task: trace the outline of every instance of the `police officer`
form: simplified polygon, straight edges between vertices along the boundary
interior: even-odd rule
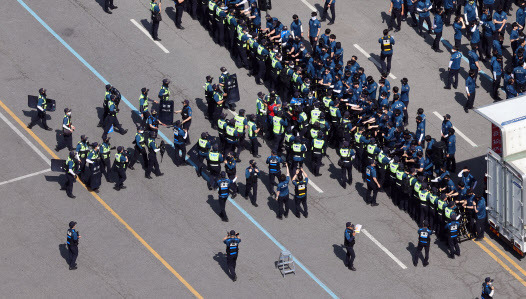
[[[341,175],[341,183],[344,189],[346,188],[346,184],[349,184],[349,187],[352,183],[352,161],[354,160],[355,154],[354,150],[350,146],[349,141],[344,141],[341,147],[338,152],[340,159],[338,163],[342,170]]]
[[[258,182],[259,170],[257,166],[256,165],[256,161],[252,160],[249,161],[249,165],[246,169],[245,172],[246,184],[244,198],[248,199],[250,191],[252,190],[252,198],[251,203],[256,207],[258,207],[257,200],[257,190]]]
[[[67,236],[66,243],[68,248],[69,254],[69,270],[76,270],[77,266],[76,262],[78,255],[78,247],[79,241],[81,237],[77,230],[76,231],[76,226],[77,222],[73,221],[70,221],[69,226],[69,228],[67,232]]]
[[[181,121],[177,120],[174,125],[173,129],[174,135],[174,143],[175,155],[174,162],[177,167],[178,167],[187,163],[186,160],[186,140],[188,135],[187,130],[184,130],[181,125]]]
[[[324,22],[328,15],[328,10],[330,9],[332,16],[332,20],[327,24],[329,25],[333,25],[335,21],[335,4],[336,0],[325,0],[325,1],[322,20],[323,20]]]
[[[234,198],[237,196],[238,190],[236,182],[237,181],[236,168],[236,160],[235,153],[229,152],[226,157],[224,161],[225,165],[225,170],[227,174],[229,179],[231,180],[231,184],[232,198]]]
[[[285,129],[288,125],[288,124],[287,120],[283,118],[283,111],[279,110],[273,117],[272,115],[272,122],[274,138],[273,150],[276,152],[281,152],[283,144],[284,138],[284,133]]]
[[[118,191],[122,189],[126,189],[126,186],[124,186],[124,181],[126,181],[126,166],[128,163],[128,158],[127,153],[122,146],[118,146],[120,147],[117,147],[117,151],[115,154],[115,160],[112,165],[115,165],[115,169],[117,172],[117,182],[116,180],[115,185],[114,189]]]
[[[180,110],[173,112],[176,113],[181,113],[182,118],[182,122],[181,123],[183,127],[183,128],[188,134],[192,119],[192,109],[189,105],[189,100],[185,100],[181,103],[183,103],[183,108]],[[190,138],[186,138],[186,143],[189,144],[190,142]]]
[[[164,175],[161,171],[160,173],[159,165],[156,154],[158,152],[162,149],[158,147],[155,142],[157,135],[155,132],[150,132],[147,143],[147,146],[149,150],[148,157],[148,167],[145,174],[145,178],[152,179],[151,175],[149,175],[153,172],[157,177]]]
[[[236,122],[234,119],[230,119],[227,123],[225,130],[225,134],[226,144],[224,151],[225,153],[228,152],[236,152],[236,147],[240,146],[239,145],[239,135],[240,135],[235,126]],[[238,153],[240,152],[240,149],[237,149]]]
[[[256,49],[257,70],[256,77],[256,84],[261,85],[265,84],[262,82],[265,78],[266,70],[266,62],[270,53],[266,47],[267,45],[267,40],[263,39],[258,45]]]
[[[291,146],[292,150],[292,170],[294,174],[298,168],[302,168],[303,166],[304,161],[305,157],[305,153],[307,152],[307,148],[305,144],[306,142],[305,138],[301,137],[295,137]]]
[[[146,125],[146,123],[150,116],[149,107],[148,108],[149,105],[148,100],[149,102],[148,94],[149,90],[145,87],[141,88],[141,93],[139,101],[139,110],[141,114],[142,118],[143,122],[142,120],[143,125]],[[155,101],[153,102],[157,103],[159,102]]]
[[[209,172],[209,180],[207,183],[209,190],[213,190],[212,189],[217,187],[215,184],[219,175],[220,175],[221,169],[221,164],[222,164],[224,160],[223,156],[218,150],[218,149],[217,145],[213,145],[210,150],[207,154],[207,168]]]
[[[83,176],[85,172],[85,170],[86,158],[89,152],[89,148],[88,137],[84,135],[81,135],[81,141],[79,141],[76,147],[76,152],[78,156],[79,160],[78,170]]]
[[[135,144],[134,149],[134,154],[130,162],[128,167],[132,170],[134,170],[134,165],[142,154],[143,162],[143,169],[147,169],[148,165],[147,144],[147,137],[144,132],[144,127],[142,126],[138,126],[137,128],[137,132],[133,143]]]
[[[164,101],[168,101],[170,97],[169,83],[170,85],[171,81],[168,79],[166,78],[162,80],[162,86],[158,94],[158,96],[161,102]]]
[[[197,158],[195,162],[198,167],[196,171],[197,171],[197,175],[199,178],[204,167],[203,160],[204,159],[208,158],[208,153],[211,147],[211,143],[208,141],[209,136],[207,132],[203,132],[202,134],[201,132],[201,138],[198,139],[197,147],[197,151],[198,153]]]
[[[168,126],[159,120],[157,111],[154,109],[153,108],[151,114],[148,118],[146,123],[147,127],[148,130],[151,131],[155,132],[157,135],[159,126],[160,125],[166,126]]]
[[[80,160],[76,152],[74,151],[70,151],[70,152],[67,159],[65,164],[66,176],[66,182],[64,188],[61,189],[66,190],[67,196],[71,198],[75,198],[77,197],[72,194],[73,188],[73,183],[76,181],[77,175],[79,172]]]
[[[489,299],[493,298],[494,294],[494,288],[492,284],[494,280],[489,277],[486,277],[484,283],[482,283],[482,288],[481,299]]]
[[[244,144],[245,138],[245,133],[247,129],[248,125],[248,122],[245,116],[245,110],[240,108],[239,113],[239,114],[234,116],[235,126],[235,128],[238,134],[238,155],[239,155],[241,147],[244,147],[243,142]]]
[[[185,28],[181,25],[182,19],[182,17],[184,9],[184,1],[186,0],[174,0],[175,4],[176,13],[175,18],[175,24],[178,29],[182,30]]]
[[[118,7],[113,5],[113,0],[105,0],[104,11],[109,14],[113,14],[112,13],[109,9],[117,9]]]
[[[223,171],[221,171],[219,179],[215,178],[214,184],[216,184],[218,188],[218,193],[219,199],[218,197],[219,202],[220,210],[219,216],[221,217],[222,221],[227,222],[229,221],[225,210],[226,202],[228,198],[230,190],[230,186],[232,182],[229,178],[228,180],[226,173]],[[212,180],[212,177],[209,178]]]
[[[458,75],[461,63],[462,54],[458,51],[458,47],[454,46],[452,49],[451,59],[450,59],[448,71],[448,77],[446,85],[443,89],[451,89],[451,84],[453,84],[453,86],[456,90],[458,83]]]
[[[72,134],[75,129],[76,128],[72,125],[71,118],[71,109],[69,108],[65,108],[64,111],[65,114],[63,120],[63,124],[62,128],[63,132],[62,137],[63,135],[63,144],[58,144],[55,150],[58,151],[63,148],[67,148],[70,151],[74,150],[74,149],[72,145]]]
[[[108,84],[105,86],[106,92],[105,90],[105,95],[103,101],[103,114],[99,121],[97,127],[102,127],[104,124],[105,120],[109,113],[108,106],[108,101],[109,101],[112,94],[111,90],[113,89],[112,85]]]
[[[308,177],[305,171],[304,171],[302,167],[297,169],[295,174],[292,180],[292,182],[295,188],[295,193],[294,197],[295,205],[295,212],[296,210],[295,216],[300,219],[300,203],[303,208],[303,214],[306,219],[308,217],[307,198],[307,191]]]
[[[289,189],[288,185],[290,180],[288,164],[285,163],[286,169],[287,169],[286,174],[281,174],[279,178],[279,182],[276,188],[276,192],[275,199],[278,204],[278,209],[277,218],[281,220],[283,214],[287,219],[289,210]]]
[[[349,270],[356,271],[356,269],[354,266],[355,253],[353,248],[355,244],[355,236],[356,234],[354,225],[350,222],[346,222],[346,228],[344,234],[344,245],[346,249],[346,256],[345,263],[347,266]]]
[[[227,262],[228,272],[233,281],[237,281],[237,276],[235,271],[237,260],[239,249],[239,243],[242,241],[239,237],[239,233],[237,233],[232,229],[223,240],[226,245]]]
[[[256,115],[252,114],[248,116],[247,128],[250,145],[250,152],[255,158],[259,158],[261,157],[258,153],[259,144],[258,139],[257,137],[261,129],[257,127],[256,120]]]
[[[448,244],[450,252],[450,258],[454,259],[456,255],[460,256],[460,251],[458,239],[458,230],[460,225],[457,214],[453,212],[453,213],[450,214],[450,219],[448,223],[446,224],[445,228],[448,234]]]
[[[475,212],[476,214],[476,230],[477,234],[476,241],[481,241],[484,237],[484,233],[486,221],[486,201],[484,197],[478,196],[476,200]]]
[[[309,35],[308,35],[311,46],[313,49],[316,48],[321,29],[321,24],[319,20],[317,18],[317,12],[312,12],[311,15],[311,20],[309,20]]]
[[[40,87],[37,105],[37,118],[33,117],[31,121],[27,126],[30,130],[40,118],[41,121],[44,129],[48,131],[49,131],[53,130],[47,125],[47,118],[46,120],[47,115],[46,112],[48,108],[46,89]]]
[[[99,194],[99,189],[101,182],[100,159],[100,154],[98,142],[94,142],[91,146],[93,148],[89,152],[86,159],[86,163],[88,164],[89,168],[88,181],[87,179],[86,185],[88,186],[88,190]]]
[[[449,133],[447,138],[447,142],[446,163],[446,169],[454,172],[456,169],[456,161],[455,157],[456,149],[456,137],[454,128],[449,128]]]
[[[152,0],[150,4],[151,18],[152,22],[151,33],[151,37],[156,41],[161,41],[161,40],[158,36],[158,30],[161,19],[162,21],[161,12],[161,7],[162,3],[158,0]]]
[[[467,113],[470,111],[467,109],[473,109],[474,99],[475,101],[476,85],[476,81],[475,83],[476,77],[476,71],[472,69],[470,70],[469,71],[469,75],[466,80],[466,90],[467,100],[463,110]]]
[[[378,206],[378,203],[376,203],[376,199],[378,191],[380,187],[380,185],[377,180],[377,176],[375,166],[376,165],[376,161],[371,159],[370,164],[370,165],[366,167],[366,175],[367,189],[368,189],[366,197],[366,203],[371,205],[372,206]]]
[[[206,118],[213,123],[212,124],[212,125],[216,125],[213,122],[213,115],[215,107],[215,102],[213,98],[214,93],[212,85],[213,78],[209,74],[206,78],[206,80],[205,84],[203,87],[205,91],[205,97],[207,105],[207,111]]]
[[[285,161],[279,156],[278,157],[276,151],[272,151],[270,156],[266,159],[266,164],[268,164],[269,170],[269,182],[273,185],[277,185],[275,182],[275,177],[279,178],[281,175],[281,169],[280,165]]]
[[[110,138],[111,137],[107,137],[100,146],[100,156],[101,172],[105,175],[107,183],[108,182],[110,182],[110,176],[112,168],[111,169],[110,153],[111,155],[110,150],[116,148],[111,148],[111,146],[109,142]]]
[[[442,19],[443,13],[443,9],[441,8],[440,7],[434,17],[433,28],[434,34],[435,32],[435,38],[433,42],[432,49],[436,52],[440,53],[443,52],[440,48],[440,41],[442,37],[444,24],[443,17]],[[407,0],[410,1],[412,0]]]
[[[395,19],[396,17],[397,22],[395,28],[395,32],[396,32],[400,31],[401,27],[401,21],[402,17],[404,14],[404,9],[403,0],[391,0],[390,7],[388,13],[392,14],[391,15],[390,23],[388,31],[392,30]]]
[[[428,264],[429,256],[429,249],[431,241],[430,237],[433,232],[429,227],[427,220],[424,220],[421,228],[419,228],[418,233],[419,238],[418,243],[418,245],[415,253],[413,257],[413,263],[415,267],[417,266],[418,262],[419,255],[420,255],[423,248],[425,248],[425,254],[423,264],[425,268],[429,263]]]
[[[422,29],[424,21],[426,21],[428,28],[428,34],[432,34],[431,30],[432,26],[430,18],[430,10],[432,9],[432,5],[430,0],[420,0],[417,4],[417,11],[419,15],[419,35],[423,36]]]
[[[318,132],[318,133],[317,137],[312,140],[312,148],[311,146],[312,156],[311,155],[312,160],[313,174],[316,176],[320,176],[319,170],[322,163],[322,159],[324,154],[325,156],[326,143],[324,139],[324,135],[322,132]]]
[[[107,104],[108,108],[108,115],[105,120],[104,128],[104,132],[101,139],[105,139],[111,128],[113,126],[114,130],[116,130],[122,135],[126,134],[127,130],[122,128],[117,118],[117,113],[118,115],[119,110],[116,103],[117,98],[113,93],[110,97],[110,99]]]
[[[213,91],[213,99],[215,103],[213,115],[213,119],[212,123],[216,124],[219,118],[222,113],[223,107],[225,101],[224,96],[226,95],[221,89],[220,85],[216,84],[212,85]]]

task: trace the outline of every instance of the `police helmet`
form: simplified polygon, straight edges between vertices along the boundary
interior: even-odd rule
[[[144,127],[140,125],[137,127],[137,131],[144,131]]]
[[[73,149],[71,152],[70,150],[69,157],[73,159],[74,158],[75,158],[76,153]]]
[[[71,110],[70,108],[65,108],[64,111],[64,113],[68,113],[72,111]]]
[[[453,212],[452,214],[451,212],[450,218],[453,220],[457,220],[459,218],[459,214],[458,216],[457,214]]]
[[[228,122],[228,123],[230,126],[234,126],[235,124],[235,123],[234,119],[230,119]]]
[[[214,151],[218,151],[218,147],[215,143],[212,147],[213,152]]]
[[[226,67],[221,67],[220,70],[222,72],[226,72],[227,71]]]
[[[245,110],[244,109],[240,109],[239,111],[239,115],[242,116],[244,116],[245,112]]]
[[[39,89],[39,94],[45,94],[46,93],[46,89],[42,88]]]
[[[176,120],[175,122],[175,126],[178,127],[182,126],[181,125],[181,121],[180,120]]]
[[[317,137],[321,139],[323,138],[323,132],[318,132],[318,136]]]
[[[151,113],[152,115],[156,115],[157,113],[158,112],[154,109],[152,109]]]
[[[98,147],[99,144],[96,142],[95,142],[91,144],[91,146],[94,150],[97,146]]]
[[[344,141],[342,145],[344,147],[349,147],[349,142],[348,141]]]
[[[148,92],[150,90],[145,87],[144,86],[141,90],[141,91],[143,94]]]
[[[171,83],[171,81],[169,79],[165,78],[166,79],[163,79],[162,83],[164,84],[162,85],[167,85]]]
[[[428,227],[429,224],[426,218],[423,222],[423,227]]]
[[[112,101],[116,99],[116,97],[113,93],[110,97],[110,101],[111,99]]]
[[[81,135],[81,141],[85,141],[84,142],[88,140],[88,137],[85,135]]]
[[[226,113],[222,113],[220,116],[220,118],[225,119],[227,117]]]
[[[122,146],[118,146],[117,150],[118,152],[122,152],[124,148]]]
[[[226,178],[226,172],[225,171],[221,171],[220,175],[222,179],[223,178]]]
[[[207,132],[202,132],[201,137],[201,138],[206,139],[208,138],[208,136]]]

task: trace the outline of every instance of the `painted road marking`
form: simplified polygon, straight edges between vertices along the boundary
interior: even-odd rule
[[[6,184],[18,181],[27,178],[41,174],[52,171],[50,169],[46,169],[44,170],[32,173],[25,175],[9,180],[2,182],[0,182],[0,186]]]
[[[501,255],[518,270],[525,276],[526,276],[526,271],[521,267],[506,254],[500,249],[492,242],[491,242],[487,237],[483,240],[487,243],[496,251]]]
[[[381,69],[382,68],[381,63],[374,59],[373,57],[357,44],[354,44],[354,47],[357,49],[372,62],[379,68]],[[389,75],[390,78],[394,79],[398,78],[391,73]]]
[[[390,257],[403,269],[407,269],[408,268],[385,247],[369,233],[366,229],[362,229],[361,231],[382,250]]]
[[[23,135],[17,127],[13,124],[1,113],[0,114],[0,118],[19,136],[40,156],[48,165],[52,165],[50,159],[45,156],[27,137]],[[34,135],[35,134],[31,131],[30,130],[30,134]],[[24,126],[23,123],[22,126]]]
[[[171,265],[167,262],[125,221],[97,194],[94,191],[89,193],[102,205],[122,224],[133,234],[140,243],[147,248],[149,252],[157,258],[186,288],[197,298],[203,298]],[[41,25],[45,28],[80,61],[98,77],[103,81],[107,81],[73,49],[52,29],[30,8],[21,0],[17,0]],[[30,130],[26,128],[24,123],[2,102],[0,100],[0,105],[38,142],[50,155],[56,159],[60,158],[52,151]],[[80,181],[79,182],[87,191],[87,187]],[[130,105],[130,103],[122,97],[122,99]]]
[[[168,269],[198,298],[202,298],[202,296],[181,276],[139,235],[110,207],[94,192],[89,192],[116,218]],[[38,21],[64,46],[97,77],[105,84],[109,84],[109,82],[72,48],[54,31],[32,10],[21,0],[16,0]],[[336,295],[301,263],[297,263],[301,268],[333,298],[337,298]],[[55,153],[50,150],[37,136],[28,129],[26,129],[48,152],[52,156],[58,159]],[[25,126],[18,117],[6,106],[0,101],[0,105],[22,126]],[[140,112],[121,94],[121,99],[131,110],[140,115]],[[248,219],[253,219],[251,215],[241,208],[230,196],[229,199]],[[168,143],[173,147],[173,142],[166,137],[163,133],[159,131],[158,134]],[[279,247],[282,246],[265,230],[261,230],[269,236],[273,238],[270,239]],[[193,167],[197,169],[197,166],[187,156],[186,159],[191,163]],[[83,187],[87,189],[85,185],[81,182],[79,182]],[[264,228],[258,225],[259,230]],[[202,175],[208,180],[206,174]]]
[[[317,12],[317,9],[312,5],[305,0],[301,0],[308,8],[314,12]]]
[[[309,178],[308,183],[310,185],[317,191],[320,193],[323,193],[323,191],[320,187],[315,184],[311,178]],[[239,115],[234,111],[232,111],[228,109],[226,110],[229,112],[234,116],[235,116]]]
[[[151,40],[160,48],[166,53],[171,53],[158,41],[154,41],[150,34],[146,29],[133,19],[130,19],[131,22],[140,30]]]
[[[478,241],[473,240],[477,245],[491,257],[498,263],[507,271],[520,282],[525,286],[526,286],[526,282],[516,273],[512,270],[500,259],[497,256],[481,243]]]
[[[455,133],[462,137],[464,139],[471,145],[474,147],[478,147],[474,142],[470,140],[467,136],[460,131],[457,127],[453,126],[454,130],[455,128]],[[443,120],[443,116],[439,113],[436,111],[434,111],[433,114],[437,116],[439,119]]]

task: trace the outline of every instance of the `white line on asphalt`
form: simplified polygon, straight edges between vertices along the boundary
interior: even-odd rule
[[[308,8],[315,12],[318,10],[312,5],[305,0],[301,0]]]
[[[309,179],[308,182],[308,184],[312,186],[312,187],[320,193],[323,193],[323,190],[316,185],[312,180],[313,179]],[[239,115],[235,112],[228,109],[226,110],[229,111],[232,115],[236,116]]]
[[[50,169],[45,169],[47,170],[44,170],[29,174],[22,176],[9,180],[2,182],[0,182],[0,186],[6,184],[14,182],[27,178],[34,176],[51,171]]]
[[[158,41],[154,41],[150,34],[146,29],[133,19],[130,19],[131,22],[138,28],[151,40],[160,48],[166,53],[168,54],[170,52]]]
[[[397,258],[386,248],[370,234],[367,230],[363,229],[361,231],[379,247],[390,257],[403,269],[407,269],[407,267]]]
[[[468,143],[474,147],[478,147],[474,142],[470,140],[467,136],[460,131],[457,127],[453,126],[454,129],[456,134],[457,134],[467,141]],[[443,116],[439,113],[436,111],[433,112],[439,119],[443,120]]]
[[[354,44],[355,49],[356,48],[365,56],[371,61],[379,68],[381,68],[381,64],[378,61],[371,57],[371,55],[361,48],[358,44]],[[390,78],[394,79],[398,78],[391,73],[389,75]]]
[[[18,128],[14,125],[1,113],[0,114],[0,118],[14,131],[41,157],[48,165],[51,165],[51,161],[27,138],[22,134]]]

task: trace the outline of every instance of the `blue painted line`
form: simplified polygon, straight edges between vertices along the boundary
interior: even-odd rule
[[[52,29],[30,8],[21,0],[17,0],[40,24],[45,28],[65,47],[96,76],[105,84],[105,85],[110,83],[83,58],[71,47]],[[247,212],[236,202],[229,196],[229,201],[244,215],[259,229],[281,250],[285,250],[285,247],[280,243],[264,228]],[[298,260],[295,258],[295,263],[301,268],[321,287],[333,298],[338,298],[332,291]],[[121,98],[131,110],[140,115],[139,111],[121,94]],[[166,137],[163,133],[159,131],[159,135],[174,148],[173,142]],[[186,155],[186,160],[196,169],[198,169],[197,165]],[[207,174],[203,173],[203,177],[208,181],[210,180]]]

